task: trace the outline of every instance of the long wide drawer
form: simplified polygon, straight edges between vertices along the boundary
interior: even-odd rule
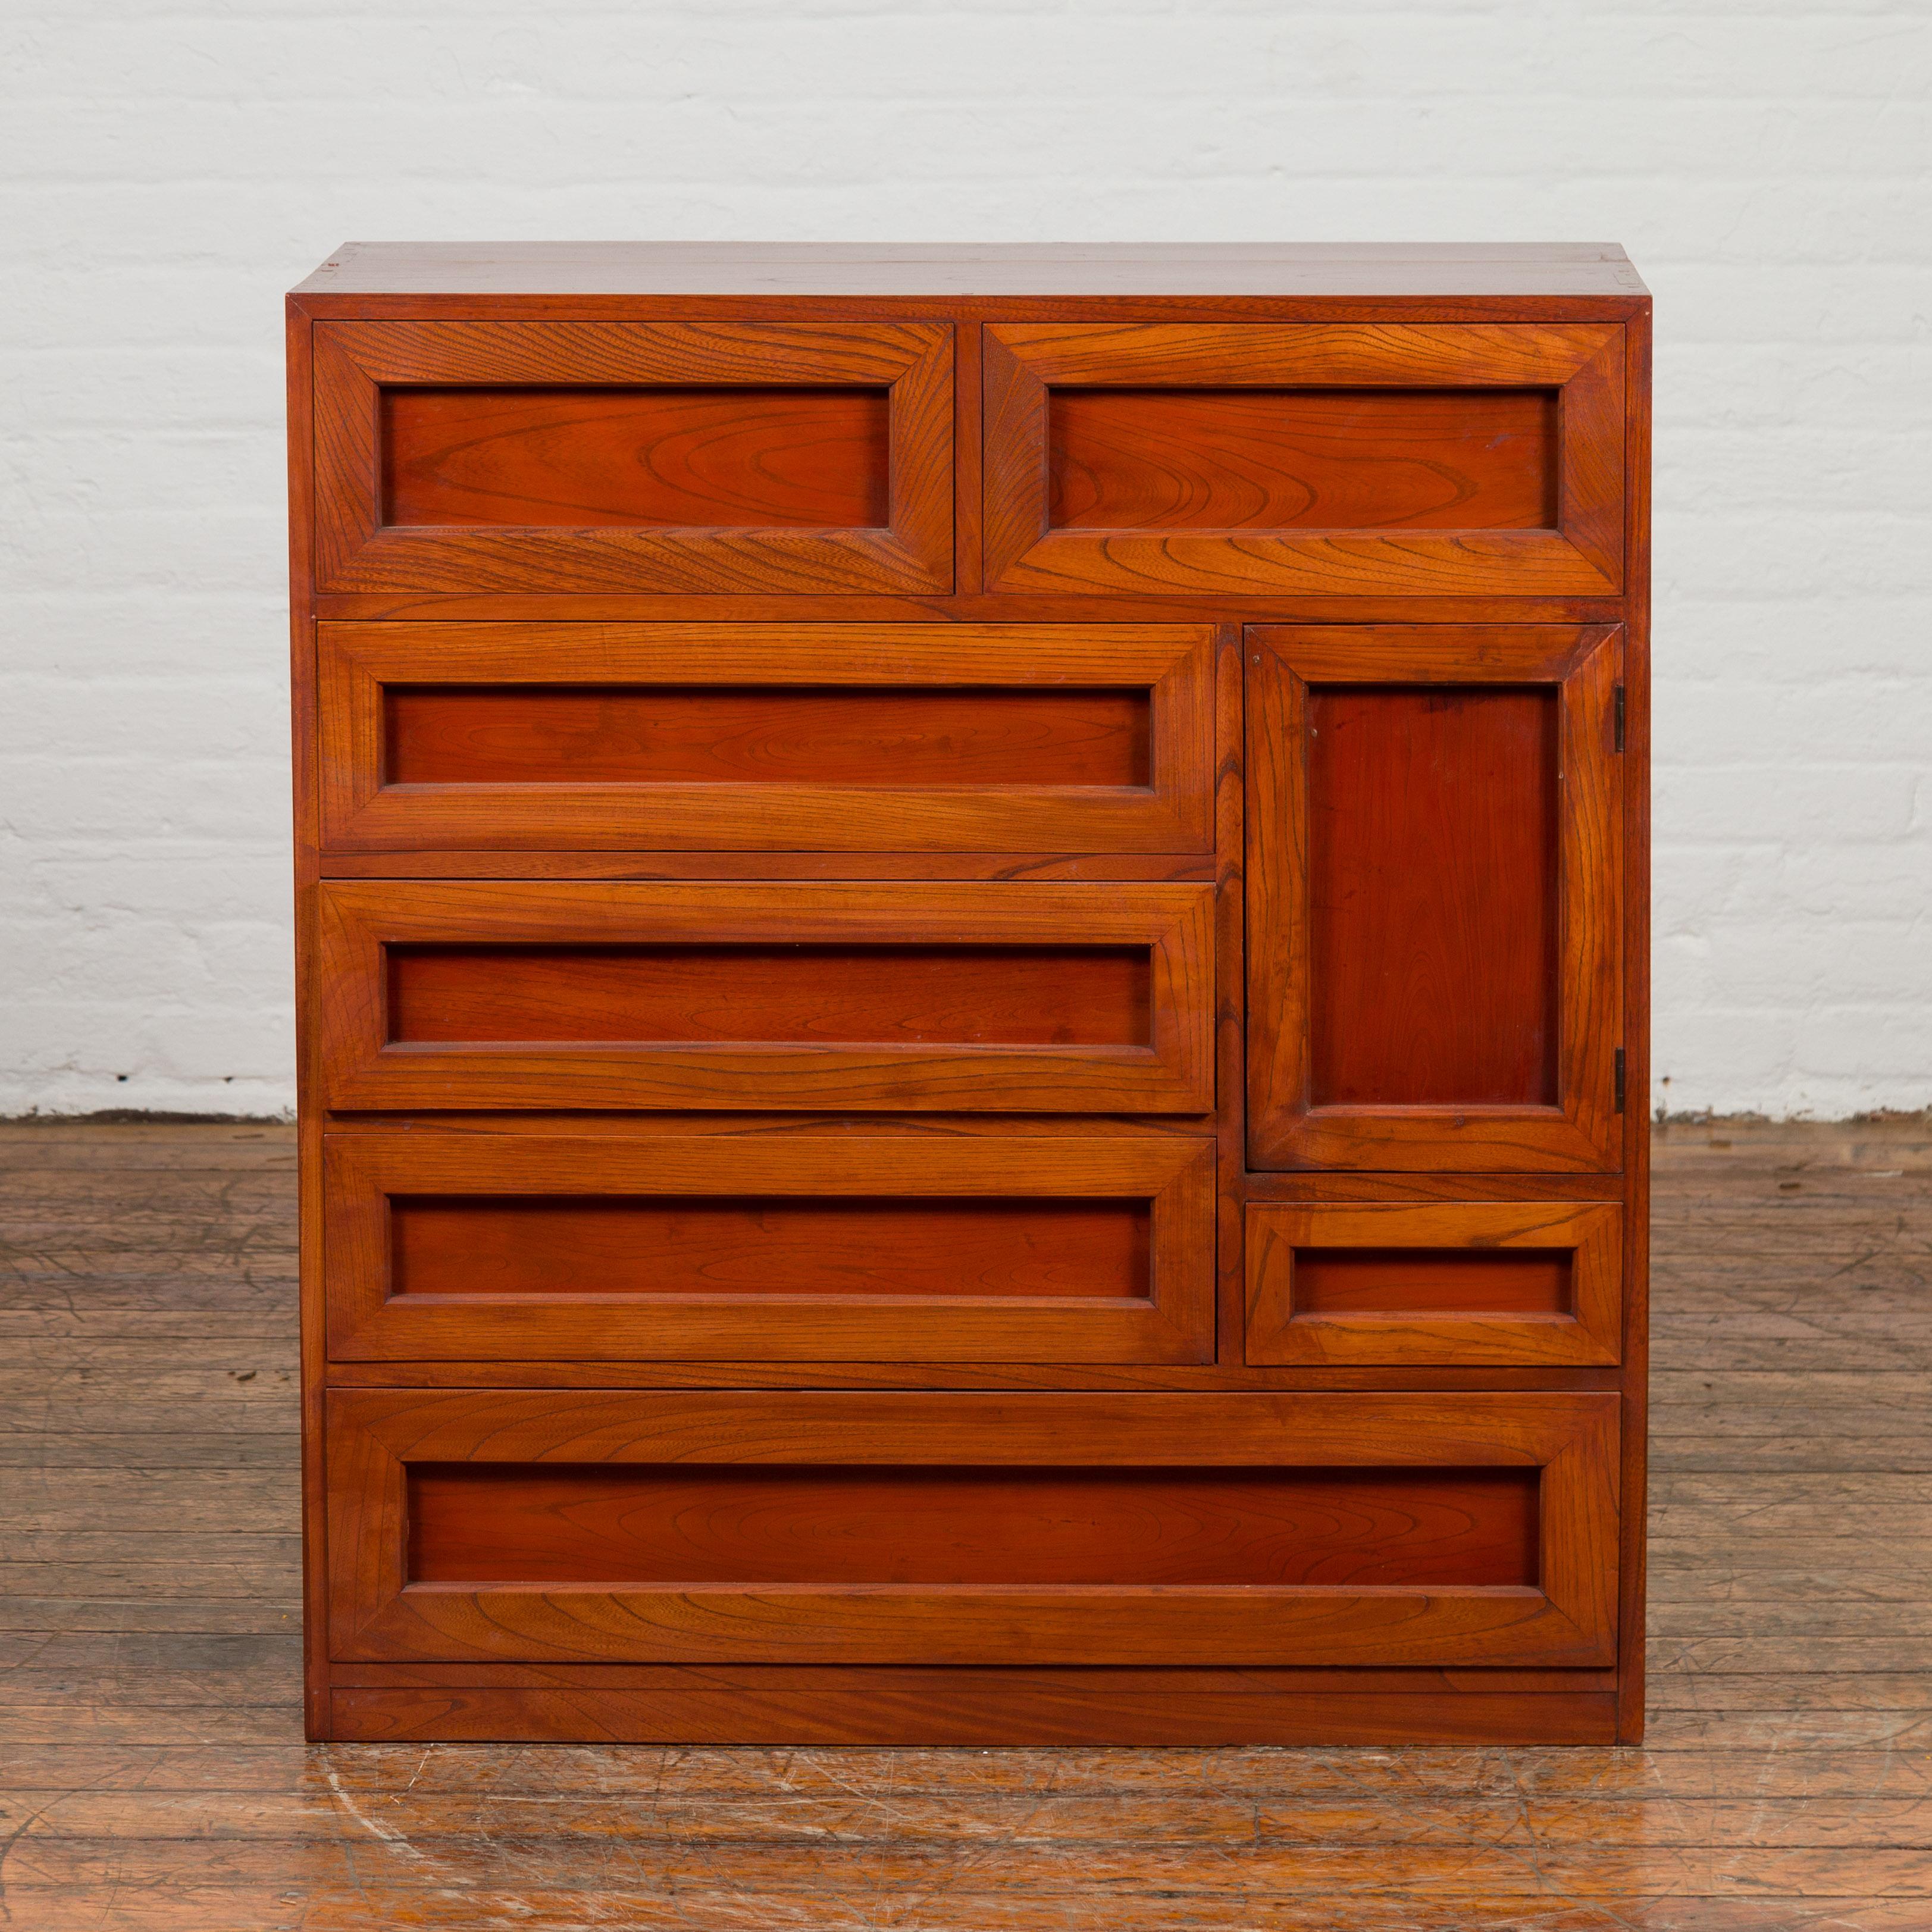
[[[573,1393],[362,1390],[332,1391],[327,1418],[332,1654],[340,1660],[1602,1666],[1615,1659],[1618,1398],[1598,1394],[1308,1395]]]
[[[320,764],[324,844],[332,851],[543,849],[1199,853],[1211,846],[1214,735],[1211,628],[1190,626],[462,624],[386,622],[318,626]]]
[[[396,880],[328,884],[318,888],[322,1064],[327,1104],[336,1108],[567,1108],[1199,1112],[1213,1105],[1211,888],[1203,885],[449,884]]]
[[[470,1136],[385,1132],[329,1136],[325,1144],[325,1258],[330,1354],[337,1360],[985,1361],[1161,1363],[1210,1360],[1214,1354],[1213,1143],[1197,1136],[830,1134]]]

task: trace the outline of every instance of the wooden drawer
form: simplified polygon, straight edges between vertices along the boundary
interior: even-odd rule
[[[1214,1357],[1214,1144],[1202,1138],[954,1135],[890,1137],[789,1132],[770,1136],[655,1136],[604,1140],[554,1136],[336,1135],[326,1142],[325,1256],[330,1353],[338,1360],[1198,1362]]]
[[[1210,848],[1214,740],[1211,628],[1199,626],[514,625],[386,622],[318,626],[321,785],[325,846],[342,853],[419,848],[1199,853]]]
[[[1204,885],[447,884],[395,880],[318,887],[321,1054],[327,1104],[334,1108],[641,1108],[1198,1112],[1213,1105],[1211,888]]]
[[[1247,1322],[1245,1360],[1253,1364],[1564,1367],[1615,1364],[1621,1358],[1621,1208],[1606,1203],[1443,1202],[1425,1204],[1249,1204],[1246,1211]]]
[[[1597,324],[998,324],[984,331],[986,586],[1001,591],[1136,593],[1603,596],[1623,582],[1625,348],[1621,326]]]
[[[1616,1170],[1621,1160],[1624,772],[1621,753],[1622,632],[1614,626],[1251,627],[1248,631],[1248,1148],[1253,1167],[1561,1172]]]
[[[949,590],[952,580],[952,327],[934,322],[364,321],[322,322],[314,326],[314,556],[317,589],[326,592],[754,592],[810,594]]]
[[[327,1400],[331,1654],[340,1660],[833,1664],[1602,1666],[1616,1658],[1618,1397],[1604,1394],[1269,1395],[588,1393],[334,1390]]]

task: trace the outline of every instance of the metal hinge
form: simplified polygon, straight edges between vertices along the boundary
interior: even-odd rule
[[[1619,1047],[1614,1052],[1614,1096],[1615,1112],[1622,1114],[1626,1109],[1626,1054],[1624,1048]]]
[[[1613,711],[1614,723],[1614,750],[1621,754],[1625,748],[1626,726],[1626,704],[1625,686],[1620,683],[1615,687]]]

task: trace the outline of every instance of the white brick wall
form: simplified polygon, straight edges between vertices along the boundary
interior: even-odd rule
[[[1924,0],[46,0],[0,43],[7,172],[5,626],[0,683],[0,1112],[113,1107],[271,1112],[290,1102],[278,311],[280,292],[344,238],[629,236],[850,239],[1600,239],[1627,244],[1659,297],[1658,1060],[1664,1106],[1828,1114],[1932,1103],[1932,393],[1927,87],[1932,28]]]

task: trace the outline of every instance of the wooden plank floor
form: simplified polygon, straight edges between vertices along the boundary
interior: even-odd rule
[[[298,1724],[292,1142],[276,1128],[40,1126],[0,1129],[0,1927],[40,1932],[82,1928],[1062,1928],[1574,1932],[1900,1932],[1932,1926],[1932,1139],[1924,1127],[1717,1127],[1659,1137],[1652,1741],[1644,1750],[868,1751],[470,1747],[304,1748]]]

